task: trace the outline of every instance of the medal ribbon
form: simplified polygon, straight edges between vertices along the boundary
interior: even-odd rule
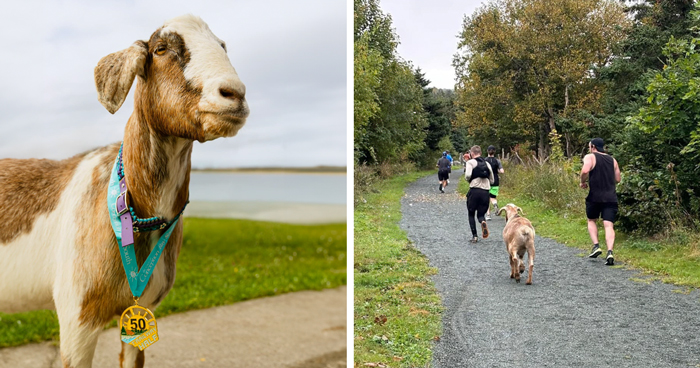
[[[179,215],[159,239],[139,271],[134,249],[133,240],[128,244],[122,247],[122,223],[117,208],[117,198],[121,192],[119,183],[120,183],[118,172],[121,153],[121,147],[111,174],[108,190],[108,195],[107,200],[111,223],[114,232],[117,240],[123,265],[132,294],[137,298],[141,296],[149,280],[167,242],[179,219]],[[130,234],[132,239],[134,234]]]

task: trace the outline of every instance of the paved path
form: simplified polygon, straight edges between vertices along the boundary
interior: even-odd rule
[[[171,315],[158,320],[160,341],[146,349],[146,367],[238,367],[339,368],[346,367],[347,325],[347,304],[346,287],[320,291],[304,291],[242,302],[231,305]],[[57,346],[51,342],[0,349],[0,368],[61,368],[61,364]],[[101,333],[93,363],[94,367],[118,367],[120,346],[119,333],[115,327]]]
[[[552,240],[537,237],[533,285],[517,284],[509,278],[509,264],[501,234],[505,221],[500,217],[488,222],[492,236],[475,244],[467,242],[470,236],[464,195],[455,194],[456,176],[445,194],[439,194],[436,174],[409,185],[402,201],[403,218],[401,225],[409,237],[439,271],[434,280],[446,307],[443,318],[444,332],[435,348],[432,366],[440,368],[471,367],[700,367],[700,303],[698,291],[682,294],[683,289],[647,279],[636,271],[617,266],[605,267],[603,258],[589,260],[581,250],[567,247]]]

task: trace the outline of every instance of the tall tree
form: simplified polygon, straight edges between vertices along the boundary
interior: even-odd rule
[[[423,94],[416,78],[412,65],[399,57],[396,52],[398,37],[391,25],[391,16],[383,13],[377,0],[354,0],[355,17],[354,32],[355,60],[354,103],[355,123],[355,163],[379,163],[396,158],[415,159],[418,152],[423,151],[426,121],[422,108]]]
[[[525,140],[535,142],[540,156],[548,154],[548,133],[556,128],[563,135],[575,130],[571,122],[585,123],[579,118],[581,110],[598,112],[603,88],[597,70],[613,59],[613,47],[625,37],[625,29],[629,23],[620,3],[610,0],[494,0],[479,9],[470,17],[465,17],[459,43],[459,50],[453,62],[458,76],[458,101],[462,110],[457,117],[459,123],[466,126],[477,139],[495,138],[501,146],[512,146]]]

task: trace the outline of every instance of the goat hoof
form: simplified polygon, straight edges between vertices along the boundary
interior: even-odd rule
[[[516,283],[520,283],[520,279],[518,278],[516,278]]]
[[[526,282],[526,285],[532,285],[532,282]]]

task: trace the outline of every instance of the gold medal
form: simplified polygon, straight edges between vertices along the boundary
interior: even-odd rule
[[[159,340],[156,321],[152,311],[137,304],[126,309],[121,316],[120,321],[121,340],[126,343],[138,348],[142,351],[146,348]]]

